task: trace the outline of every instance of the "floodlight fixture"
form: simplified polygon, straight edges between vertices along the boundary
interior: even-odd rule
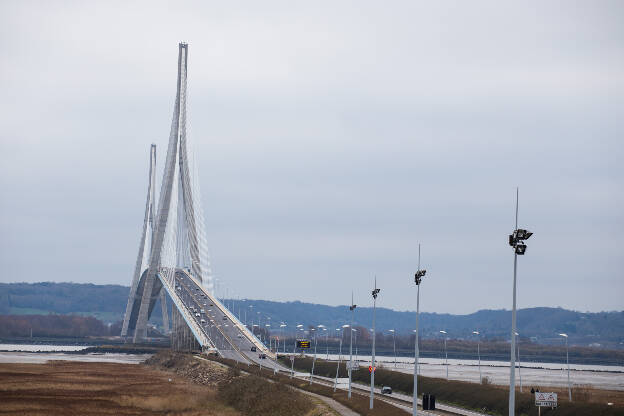
[[[515,247],[515,253],[518,255],[524,255],[526,251],[527,246],[525,244],[521,243],[517,243]]]
[[[447,334],[448,333],[444,330],[440,330],[439,332],[443,334]]]
[[[558,335],[566,338],[568,337],[568,335],[564,333],[561,333]]]
[[[426,274],[426,270],[420,270],[419,268],[415,274],[415,282],[418,286],[420,284],[422,279],[425,275]]]
[[[480,333],[477,331],[472,331],[473,334],[479,335]]]
[[[516,230],[516,239],[519,240],[525,240],[529,239],[532,235],[533,233],[528,231],[524,229],[520,229]]]

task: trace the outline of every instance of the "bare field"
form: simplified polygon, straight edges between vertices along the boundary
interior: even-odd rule
[[[182,415],[186,416],[203,415],[241,415],[238,411],[221,403],[216,398],[216,388],[192,384],[182,378],[167,372],[153,370],[143,366],[113,363],[94,363],[59,361],[54,361],[46,364],[0,364],[0,414],[5,415],[153,415]]]

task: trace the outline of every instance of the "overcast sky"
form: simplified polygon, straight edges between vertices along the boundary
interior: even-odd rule
[[[347,304],[354,288],[356,304],[369,305],[374,274],[382,290],[377,305],[402,310],[414,310],[418,243],[422,243],[422,264],[428,271],[422,286],[421,309],[430,312],[470,313],[483,308],[512,308],[513,254],[506,237],[514,228],[515,187],[520,186],[520,225],[533,231],[526,256],[519,258],[518,307],[557,306],[585,311],[624,310],[624,134],[624,3],[617,1],[438,2],[388,1],[242,2],[0,1],[0,282],[71,281],[130,285],[143,221],[150,143],[157,143],[160,182],[175,98],[177,42],[189,41],[189,131],[197,150],[209,247],[214,272],[237,296],[275,300],[297,300],[327,304]]]

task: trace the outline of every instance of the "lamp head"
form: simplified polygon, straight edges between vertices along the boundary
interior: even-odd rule
[[[526,240],[530,238],[533,234],[533,233],[528,231],[524,229],[519,229],[515,231],[516,235],[516,239],[519,240]]]
[[[414,280],[415,280],[416,285],[420,285],[422,279],[425,275],[426,274],[426,270],[418,270],[415,274]]]
[[[522,243],[518,243],[515,247],[515,253],[518,255],[524,255],[526,251],[527,246],[526,245]]]

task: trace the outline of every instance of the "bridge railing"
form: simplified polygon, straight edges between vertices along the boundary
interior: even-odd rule
[[[212,303],[216,306],[234,323],[241,333],[245,335],[258,349],[273,359],[276,359],[276,355],[265,346],[237,317],[220,301],[205,289],[202,284],[195,279],[186,269],[182,269],[186,276],[193,280],[198,287],[209,297]]]
[[[218,351],[216,345],[197,323],[193,318],[189,316],[190,312],[189,310],[179,297],[174,288],[170,284],[168,280],[163,278],[159,272],[156,275],[162,283],[170,298],[173,302],[191,331],[202,348],[203,349],[207,347],[212,350]]]

